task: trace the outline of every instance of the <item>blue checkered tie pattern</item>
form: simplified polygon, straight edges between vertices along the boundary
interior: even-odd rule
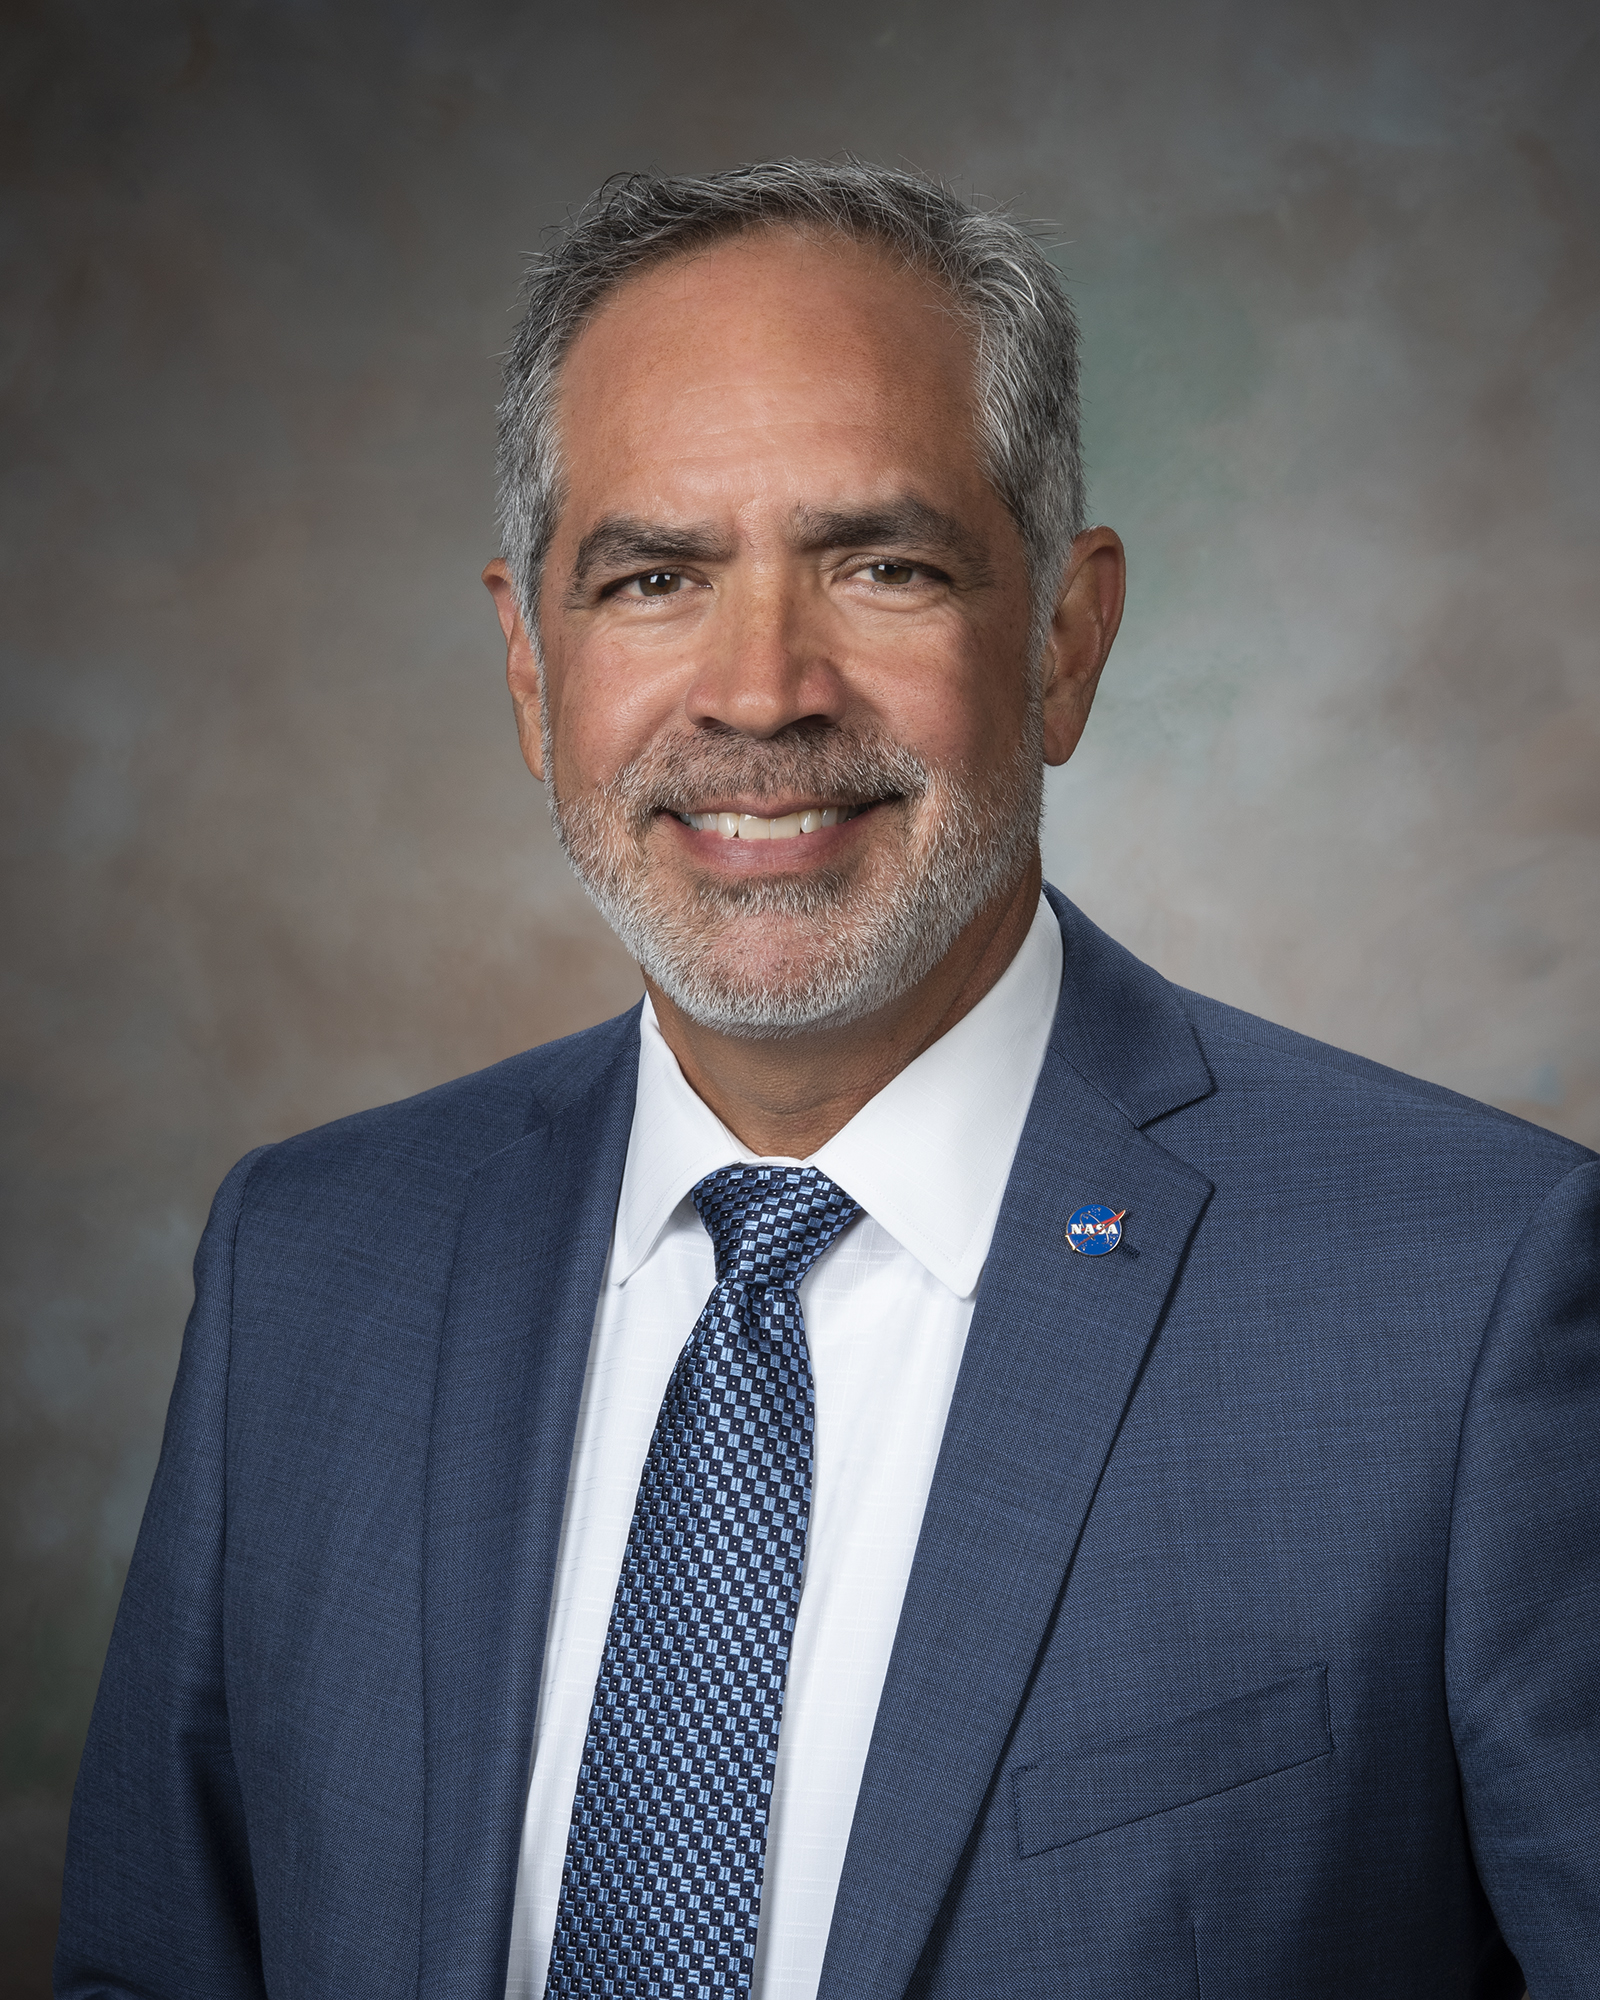
[[[716,1283],[669,1380],[644,1468],[595,1692],[573,1811],[545,1994],[632,2000],[748,1995],[753,1969],[771,1792],[792,1636],[800,1597],[811,1497],[813,1390],[797,1284],[861,1210],[817,1169],[746,1164],[720,1169],[696,1185],[691,1196],[714,1244]]]

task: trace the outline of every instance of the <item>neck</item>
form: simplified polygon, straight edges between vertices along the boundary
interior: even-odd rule
[[[966,1015],[995,984],[1023,944],[1037,908],[1042,873],[1037,852],[1022,878],[981,910],[960,934],[943,960],[919,983],[888,1006],[861,1020],[773,1040],[738,1039],[693,1022],[648,977],[646,981],[663,1035],[692,1088],[753,1154],[804,1159],[813,1154],[899,1073]]]

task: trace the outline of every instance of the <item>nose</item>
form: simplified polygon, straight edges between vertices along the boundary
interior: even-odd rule
[[[826,644],[824,619],[805,591],[777,572],[732,578],[721,593],[713,616],[702,629],[701,648],[686,696],[687,718],[698,727],[719,727],[756,738],[767,739],[800,722],[841,720],[846,700],[845,684]]]

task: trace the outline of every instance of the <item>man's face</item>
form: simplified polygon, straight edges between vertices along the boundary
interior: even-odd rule
[[[531,658],[511,673],[528,761],[551,782],[557,826],[579,871],[650,977],[694,1018],[735,1033],[772,1034],[861,1017],[920,979],[980,908],[1016,886],[1035,854],[1042,756],[1039,675],[1028,656],[1030,597],[1021,534],[982,470],[976,433],[971,337],[939,288],[869,248],[783,232],[740,237],[650,271],[620,287],[570,350],[557,403],[566,498],[545,568],[539,615],[544,711]]]

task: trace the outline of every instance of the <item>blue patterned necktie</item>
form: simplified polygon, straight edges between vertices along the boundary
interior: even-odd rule
[[[670,1378],[645,1464],[602,1658],[575,1798],[545,1994],[632,2000],[748,1995],[753,1971],[771,1789],[809,1523],[814,1410],[810,1367],[796,1286],[813,1263],[861,1211],[852,1199],[814,1168],[750,1165],[725,1167],[696,1184],[691,1196],[714,1244],[717,1281]]]

